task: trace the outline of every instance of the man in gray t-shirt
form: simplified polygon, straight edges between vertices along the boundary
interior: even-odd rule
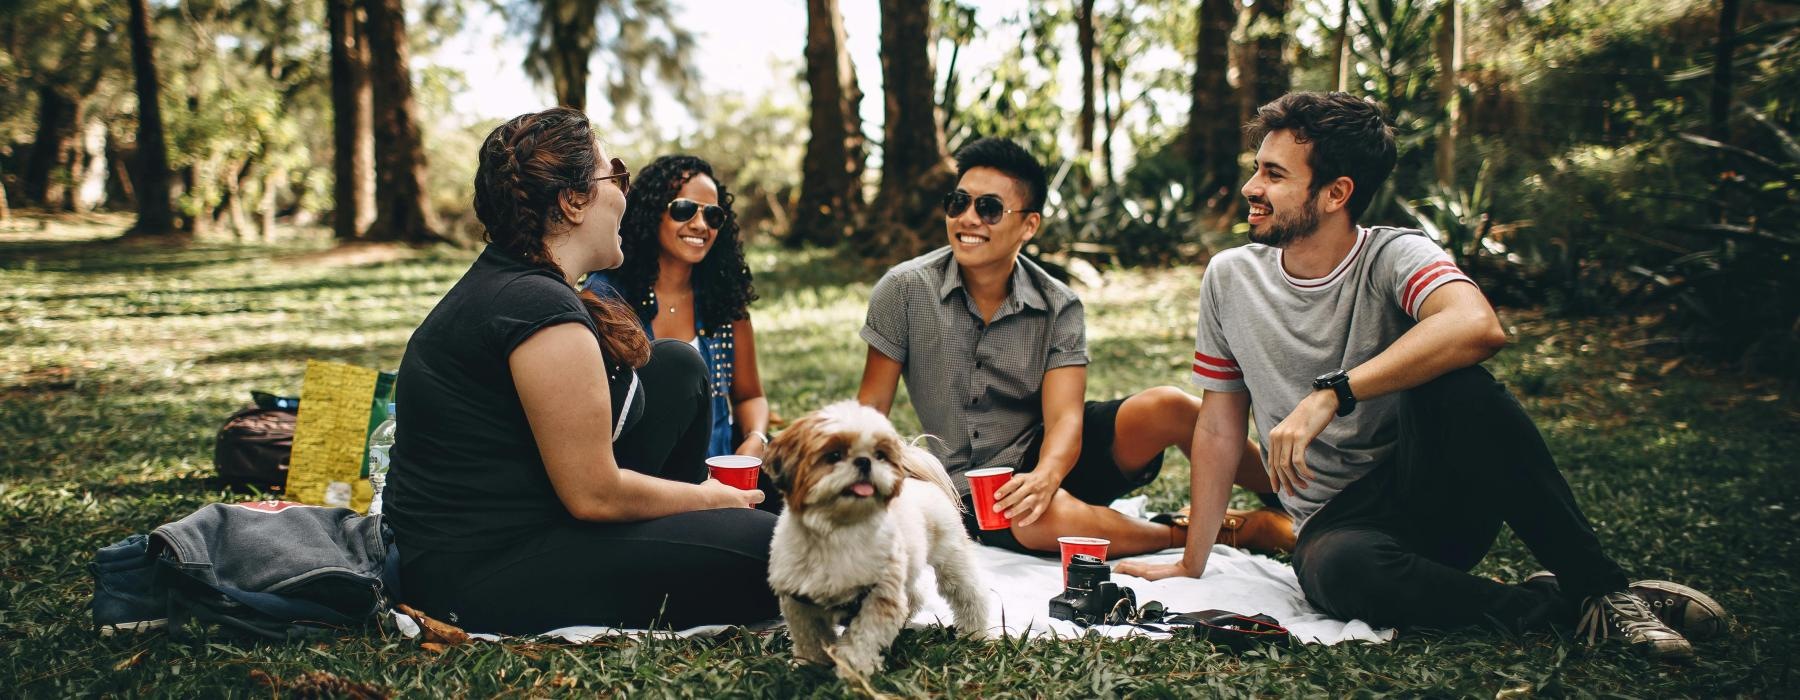
[[[1415,230],[1357,227],[1355,222],[1395,165],[1393,133],[1378,105],[1343,93],[1292,93],[1262,107],[1251,125],[1261,139],[1254,176],[1243,186],[1252,244],[1214,256],[1203,279],[1191,380],[1204,391],[1192,457],[1193,527],[1182,561],[1161,566],[1121,561],[1118,571],[1146,577],[1201,576],[1241,452],[1248,414],[1253,410],[1272,482],[1300,526],[1292,563],[1307,600],[1331,615],[1387,626],[1449,627],[1490,622],[1515,631],[1576,620],[1595,637],[1611,637],[1663,659],[1692,655],[1691,646],[1672,625],[1691,630],[1717,630],[1724,611],[1696,590],[1668,582],[1628,583],[1622,570],[1605,555],[1535,427],[1514,398],[1478,365],[1507,342],[1496,315],[1474,283],[1438,247]],[[1466,573],[1484,557],[1502,524],[1508,525],[1552,573],[1513,587]]]
[[[1047,188],[1042,167],[1031,155],[1010,141],[984,138],[958,150],[958,185],[945,201],[948,246],[894,266],[875,284],[861,337],[870,345],[858,401],[887,412],[903,375],[930,449],[944,462],[970,510],[966,525],[983,543],[1021,551],[1055,552],[1061,535],[1110,539],[1109,555],[1124,556],[1179,546],[1189,538],[1180,523],[1161,523],[1125,516],[1107,507],[1114,500],[1155,479],[1166,447],[1189,448],[1200,400],[1176,387],[1158,387],[1121,399],[1099,402],[1084,401],[1087,355],[1082,302],[1072,291],[1019,252],[1036,233]],[[1236,528],[1216,529],[1212,540],[1251,548],[1284,549],[1292,542],[1291,518],[1283,511],[1266,509],[1232,514]],[[976,527],[965,471],[984,467],[1012,467],[1015,476],[997,492],[997,507],[1012,520],[1009,528],[984,531]],[[1235,469],[1252,491],[1272,491],[1254,447],[1241,453]]]

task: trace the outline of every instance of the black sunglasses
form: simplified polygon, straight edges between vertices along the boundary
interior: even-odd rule
[[[690,199],[679,198],[670,202],[667,208],[670,218],[676,223],[685,223],[694,217],[697,212],[701,214],[706,225],[710,228],[716,230],[722,227],[726,218],[726,211],[720,206],[715,204],[705,205]]]
[[[989,226],[997,225],[1005,214],[1017,214],[1039,213],[1034,209],[1021,209],[1015,210],[1007,209],[999,195],[989,194],[973,197],[965,191],[958,189],[946,195],[943,201],[943,207],[947,217],[956,218],[969,208],[972,202],[978,217]]]
[[[593,178],[593,181],[615,180],[622,193],[629,195],[630,187],[630,173],[621,159],[615,157],[610,160],[612,174]]]

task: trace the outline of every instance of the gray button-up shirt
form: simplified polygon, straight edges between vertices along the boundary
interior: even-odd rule
[[[903,365],[903,376],[923,430],[939,439],[925,441],[953,475],[979,467],[1018,466],[1035,436],[1042,431],[1042,384],[1045,373],[1054,368],[1088,364],[1082,303],[1071,289],[1022,256],[1015,265],[1008,296],[986,324],[966,291],[950,248],[945,247],[892,267],[874,287],[861,337],[873,348]],[[966,479],[952,479],[961,491],[967,492]]]

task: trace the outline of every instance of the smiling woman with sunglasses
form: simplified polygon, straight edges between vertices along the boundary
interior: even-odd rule
[[[604,296],[615,295],[633,306],[650,337],[683,340],[698,348],[708,364],[713,421],[707,452],[709,456],[735,453],[761,457],[767,442],[769,410],[758,375],[753,331],[747,305],[756,298],[744,257],[731,193],[705,160],[686,154],[659,157],[636,176],[621,229],[626,261],[619,269],[590,276],[586,287]]]
[[[529,634],[572,625],[689,627],[704,624],[740,624],[773,618],[778,608],[766,584],[768,548],[776,518],[751,508],[763,495],[708,480],[702,449],[711,419],[706,366],[685,342],[647,340],[628,305],[576,290],[575,282],[585,271],[617,267],[622,260],[619,230],[632,178],[621,159],[609,158],[584,113],[559,108],[516,118],[498,127],[483,141],[476,170],[474,208],[489,244],[411,336],[400,367],[397,403],[407,406],[384,496],[387,522],[395,529],[405,603],[474,632]]]

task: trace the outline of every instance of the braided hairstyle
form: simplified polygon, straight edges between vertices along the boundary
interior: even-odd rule
[[[599,151],[592,125],[582,111],[562,107],[521,115],[492,130],[482,144],[474,184],[474,210],[484,229],[484,240],[527,263],[549,270],[560,279],[568,278],[550,256],[547,240],[564,221],[559,199],[566,193],[573,205],[587,205],[598,166]],[[603,299],[585,290],[578,295],[596,323],[603,352],[609,360],[640,368],[649,358],[649,344],[632,311],[617,300]]]
[[[708,162],[693,155],[669,155],[658,158],[633,176],[633,183],[620,229],[625,262],[613,276],[621,293],[628,299],[639,301],[647,299],[659,275],[658,259],[660,254],[659,229],[669,204],[693,177],[705,174],[718,188],[719,204],[727,213],[712,247],[696,267],[692,279],[699,297],[698,315],[704,327],[712,327],[747,318],[747,305],[758,298],[752,286],[752,276],[745,261],[739,224],[732,206],[734,196],[717,176]]]

